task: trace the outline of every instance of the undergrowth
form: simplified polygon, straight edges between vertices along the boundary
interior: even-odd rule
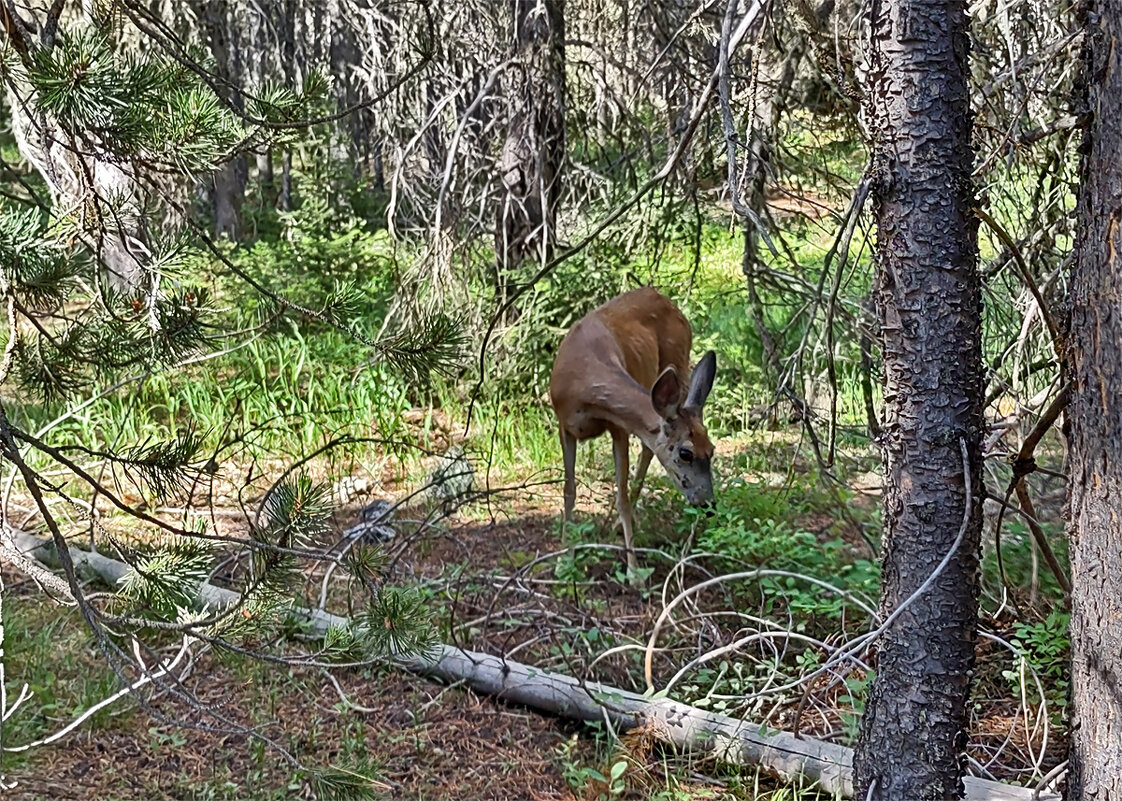
[[[462,445],[493,487],[559,482],[561,468],[556,423],[546,395],[555,347],[572,322],[619,291],[649,283],[669,288],[695,327],[694,354],[713,347],[718,353],[718,378],[705,414],[711,435],[733,447],[714,462],[720,485],[715,506],[705,514],[687,508],[654,465],[637,511],[637,544],[684,557],[700,554],[710,575],[761,572],[720,588],[726,609],[781,623],[803,638],[780,654],[760,648],[749,659],[727,658],[700,665],[676,688],[681,697],[718,711],[760,713],[733,699],[755,693],[781,671],[807,675],[825,663],[825,649],[813,643],[869,630],[880,578],[857,529],[878,527],[876,503],[856,506],[845,482],[876,463],[864,426],[856,342],[837,345],[840,466],[834,476],[821,476],[794,424],[777,433],[746,432],[759,406],[775,404],[775,376],[764,369],[764,346],[746,308],[739,239],[714,219],[705,220],[696,252],[682,231],[654,256],[637,250],[628,240],[604,239],[561,266],[523,298],[515,322],[501,330],[488,356],[489,377],[479,384],[468,359],[453,376],[412,383],[339,328],[315,319],[274,318],[274,308],[208,257],[198,266],[210,279],[223,330],[212,332],[219,353],[169,372],[136,376],[69,412],[60,405],[15,404],[14,421],[36,432],[51,425],[53,443],[95,450],[122,442],[164,441],[186,431],[199,432],[213,467],[249,474],[262,463],[291,464],[341,438],[311,465],[321,478],[390,472],[418,484],[429,469],[426,453]],[[345,211],[311,193],[297,214],[261,213],[256,243],[222,246],[232,266],[291,301],[314,309],[344,284],[354,289],[355,332],[374,339],[397,293],[403,267],[421,256],[419,247],[391,239],[372,214],[377,204],[366,198]],[[92,650],[64,617],[37,627],[7,606],[9,672],[29,676],[46,716],[6,735],[21,743],[50,732],[52,713],[65,720],[115,688],[112,673],[90,669]],[[1016,623],[1008,633],[1020,656],[1045,680],[1043,696],[1057,714],[1066,700],[1066,616],[1050,608],[1060,602],[1059,590],[1046,574],[1039,578],[1042,619]],[[578,474],[606,499],[599,515],[559,529],[565,546],[610,540],[611,449],[606,439],[578,449]],[[619,754],[606,753],[592,766],[563,745],[555,755],[571,788],[605,798],[626,797],[635,769]],[[581,584],[598,569],[624,580],[618,553],[574,548],[552,563],[552,575],[566,601],[604,603]],[[1037,572],[1026,528],[1010,520],[1003,548],[1005,578],[997,573],[995,554],[987,551],[982,568],[988,586],[1026,586]],[[786,222],[790,249],[809,276],[821,273],[832,236],[825,226],[797,219]],[[780,351],[791,352],[808,333],[795,304],[782,303],[780,288],[762,288],[765,323],[780,336]],[[856,673],[845,678],[834,699],[844,737],[852,734],[870,676]],[[742,775],[731,781],[729,791],[747,798],[795,799],[794,790],[772,787]],[[672,769],[649,792],[649,798],[682,798]],[[597,632],[581,631],[583,655],[615,645]],[[222,776],[210,798],[236,797],[241,779]],[[150,735],[158,751],[180,746],[173,733],[155,727]],[[269,675],[270,693],[297,692],[289,674]],[[1012,660],[1005,677],[1014,693],[1024,681]],[[268,773],[263,751],[249,760],[258,776]],[[366,734],[356,730],[347,739],[356,754]],[[51,654],[52,674],[36,662],[37,654]],[[862,296],[868,287],[851,285],[850,296]]]

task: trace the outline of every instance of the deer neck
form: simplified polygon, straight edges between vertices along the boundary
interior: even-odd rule
[[[649,450],[655,451],[661,428],[662,419],[652,405],[649,391],[624,372],[618,380],[600,388],[600,403],[604,406],[607,419],[640,439]]]

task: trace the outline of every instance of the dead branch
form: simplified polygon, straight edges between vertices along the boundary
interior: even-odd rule
[[[853,797],[852,750],[847,747],[769,728],[721,714],[706,711],[662,697],[644,695],[482,653],[441,644],[428,655],[399,659],[400,666],[414,673],[464,685],[477,692],[559,716],[588,721],[607,719],[621,729],[645,728],[679,751],[704,754],[731,765],[757,765],[782,780],[814,784],[823,792],[837,796]],[[1060,795],[968,776],[963,779],[967,801],[1060,801]],[[131,569],[128,565],[101,555],[70,548],[70,557],[77,569],[91,572],[114,585]],[[293,607],[292,615],[307,623],[312,636],[323,636],[329,628],[350,626],[351,620],[324,611]],[[50,559],[51,542],[6,527],[6,543],[29,557]],[[238,593],[202,583],[198,598],[215,606],[238,602]]]

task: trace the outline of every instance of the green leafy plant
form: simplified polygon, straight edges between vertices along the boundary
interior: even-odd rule
[[[1070,679],[1070,642],[1069,635],[1070,613],[1054,609],[1045,619],[1032,623],[1020,623],[1016,625],[1011,642],[1017,648],[1020,657],[1037,672],[1043,682],[1045,698],[1052,713],[1058,718],[1068,702]],[[1022,681],[1026,684],[1026,694],[1031,703],[1039,703],[1041,699],[1036,683],[1025,676],[1017,666],[1002,673],[1015,693],[1019,693]]]
[[[861,717],[864,712],[868,692],[875,679],[875,674],[871,671],[861,676],[855,676],[851,675],[845,679],[845,692],[839,696],[839,702],[845,706],[840,710],[848,741],[855,741],[857,736]]]
[[[573,790],[587,793],[590,789],[594,789],[595,795],[590,796],[598,801],[621,797],[627,789],[625,775],[629,766],[627,759],[615,759],[608,768],[607,774],[595,768],[581,764],[576,752],[580,740],[574,735],[558,747],[557,752],[563,778]]]
[[[572,546],[588,541],[596,531],[595,521],[590,520],[561,523],[562,539],[569,550],[557,559],[554,566],[554,575],[558,580],[575,584],[586,580],[589,567],[597,563],[599,558],[593,550],[574,548]]]

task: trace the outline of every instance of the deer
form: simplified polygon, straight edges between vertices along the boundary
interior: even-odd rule
[[[651,287],[630,290],[599,306],[573,325],[558,348],[550,379],[550,397],[558,422],[564,469],[564,521],[571,522],[576,496],[575,468],[577,443],[610,432],[613,446],[617,510],[622,527],[629,576],[637,580],[637,563],[633,546],[632,501],[639,496],[652,456],[657,456],[670,478],[692,506],[708,506],[714,499],[711,464],[714,449],[702,420],[702,412],[716,375],[715,353],[708,350],[691,373],[688,366],[693,335],[688,320],[673,302]],[[633,497],[628,495],[629,445],[632,434],[642,442]]]

